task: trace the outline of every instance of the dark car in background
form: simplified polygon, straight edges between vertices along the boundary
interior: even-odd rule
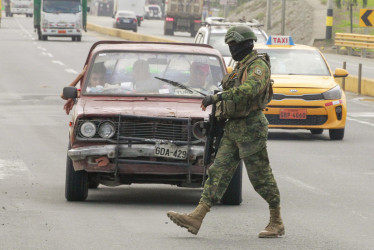
[[[135,32],[137,32],[138,23],[136,15],[133,11],[118,11],[114,17],[113,28],[116,28],[128,30],[132,30]]]

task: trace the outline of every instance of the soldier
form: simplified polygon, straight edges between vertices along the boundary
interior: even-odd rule
[[[199,203],[195,210],[188,214],[182,214],[170,211],[166,214],[173,222],[182,227],[187,228],[190,233],[197,234],[205,216],[213,204],[222,198],[234,174],[240,160],[244,160],[249,179],[257,193],[267,201],[270,211],[270,221],[264,230],[259,233],[259,238],[274,238],[284,235],[285,231],[280,212],[280,194],[270,166],[267,151],[268,122],[262,111],[271,99],[272,95],[272,89],[270,77],[270,65],[268,56],[264,54],[258,54],[253,48],[253,43],[258,39],[248,26],[236,26],[229,29],[226,34],[225,41],[229,46],[232,57],[238,63],[232,72],[224,77],[222,81],[223,92],[205,97],[202,102],[201,107],[204,111],[207,106],[216,103],[219,116],[227,119],[224,130],[224,134],[222,139],[214,162],[208,170],[208,177]]]

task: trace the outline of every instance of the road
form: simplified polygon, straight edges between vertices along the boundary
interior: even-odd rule
[[[167,210],[190,212],[199,200],[201,189],[184,189],[166,185],[137,185],[114,187],[99,186],[98,190],[90,190],[87,202],[67,202],[64,197],[65,165],[68,140],[68,125],[70,118],[61,110],[64,103],[59,97],[62,88],[72,81],[82,68],[90,47],[95,41],[109,38],[93,32],[86,33],[81,42],[73,42],[66,38],[52,38],[47,41],[38,41],[32,26],[32,19],[21,16],[3,18],[0,30],[0,86],[2,91],[0,95],[1,138],[0,145],[0,249],[298,249],[372,249],[374,242],[372,235],[374,222],[373,208],[374,172],[373,158],[374,146],[374,98],[348,93],[348,119],[344,141],[330,141],[326,130],[322,135],[312,135],[307,131],[285,130],[270,130],[268,148],[272,167],[281,192],[283,218],[286,226],[286,236],[280,239],[270,240],[256,238],[258,233],[268,224],[268,212],[266,204],[254,191],[244,173],[243,180],[243,203],[239,206],[214,206],[206,218],[197,236],[192,235],[170,222],[166,215]],[[146,21],[141,25],[145,28],[152,21]]]

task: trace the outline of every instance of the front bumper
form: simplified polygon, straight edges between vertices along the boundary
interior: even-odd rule
[[[121,158],[126,158],[149,157],[155,157],[155,146],[146,144],[136,144],[131,146],[127,145],[118,145],[118,155],[117,152],[117,145],[108,145],[92,146],[75,148],[68,150],[68,156],[74,161],[84,160],[89,157],[94,157],[105,156],[110,159]],[[194,146],[196,145],[190,147],[189,160],[195,160],[199,157],[202,157],[204,153],[204,146]],[[161,156],[157,158],[162,158]]]
[[[345,97],[339,100],[323,100],[315,101],[293,100],[284,100],[282,101],[272,100],[263,112],[269,121],[269,128],[281,128],[304,129],[340,129],[345,127],[347,110]],[[282,109],[306,109],[306,119],[281,119],[280,113]]]
[[[70,29],[52,28],[42,28],[41,31],[42,35],[51,36],[65,37],[80,36],[82,35],[82,33],[81,29]]]

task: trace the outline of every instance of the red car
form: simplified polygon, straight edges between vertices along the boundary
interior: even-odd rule
[[[100,184],[111,186],[136,183],[159,183],[176,185],[182,187],[202,187],[204,172],[203,160],[205,141],[205,125],[210,111],[202,111],[200,105],[204,94],[213,94],[214,90],[219,90],[221,81],[226,72],[225,63],[219,52],[208,45],[173,43],[160,43],[109,41],[100,41],[93,45],[86,60],[87,70],[81,81],[81,90],[73,113],[69,136],[69,148],[67,154],[66,199],[70,201],[85,200],[88,194],[88,188],[96,188]],[[76,87],[64,87],[64,97],[77,98],[79,91]],[[236,203],[241,203],[241,173],[237,179],[235,191],[238,196]],[[185,84],[189,89],[176,86],[173,81]]]

